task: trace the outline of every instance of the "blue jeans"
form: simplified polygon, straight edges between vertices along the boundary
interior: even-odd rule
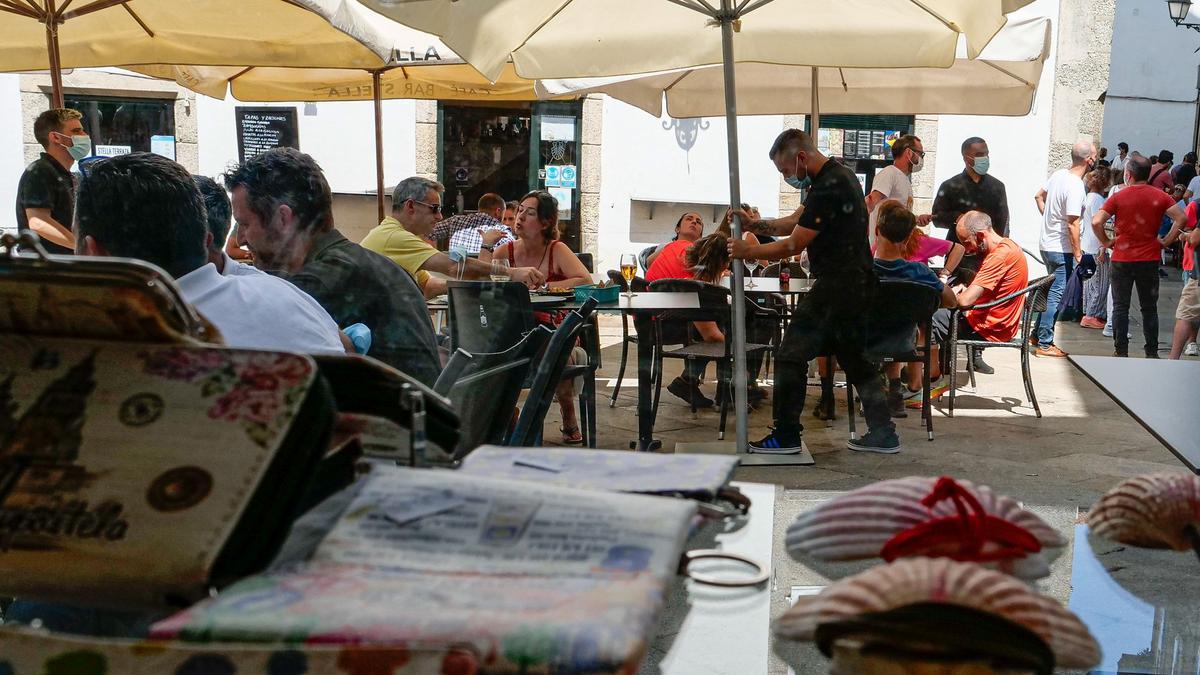
[[[1072,253],[1052,252],[1040,251],[1049,275],[1053,274],[1055,278],[1048,292],[1047,309],[1041,316],[1038,324],[1037,333],[1039,346],[1045,348],[1054,344],[1054,326],[1058,311],[1069,276],[1073,271],[1076,262]]]

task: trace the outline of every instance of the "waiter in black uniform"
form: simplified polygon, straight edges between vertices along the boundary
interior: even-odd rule
[[[81,113],[77,110],[62,108],[49,110],[39,115],[34,124],[34,136],[45,150],[22,174],[18,187],[16,205],[16,218],[19,232],[31,231],[37,234],[48,253],[73,254],[76,242],[72,230],[75,184],[71,169],[75,162],[90,156],[92,151],[91,142],[81,123]]]

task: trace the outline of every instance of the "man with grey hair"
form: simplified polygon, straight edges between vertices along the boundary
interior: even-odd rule
[[[1066,286],[1075,265],[1082,259],[1081,236],[1081,221],[1086,193],[1083,177],[1095,164],[1096,148],[1090,140],[1080,140],[1071,148],[1072,166],[1067,169],[1061,169],[1052,174],[1044,186],[1035,196],[1035,201],[1043,219],[1039,246],[1047,272],[1055,277],[1048,294],[1046,311],[1042,313],[1037,332],[1038,346],[1034,355],[1048,357],[1066,357],[1066,353],[1054,344],[1057,314]]]
[[[371,230],[361,242],[361,246],[385,256],[404,269],[414,278],[427,298],[447,292],[445,279],[431,276],[431,271],[453,278],[458,278],[460,262],[445,253],[438,251],[428,239],[441,219],[441,199],[445,187],[436,181],[414,175],[397,184],[392,193],[392,214]],[[546,274],[532,267],[519,267],[508,270],[509,277],[532,288],[542,284]],[[492,266],[488,263],[466,257],[463,261],[462,278],[473,279],[486,279],[490,277]]]
[[[957,305],[961,308],[988,303],[1021,290],[1028,284],[1028,270],[1024,252],[1016,242],[999,234],[994,230],[990,216],[980,211],[968,211],[960,216],[954,228],[957,237],[969,254],[977,255],[981,259],[980,268],[968,286],[955,288]],[[1020,324],[1022,299],[1018,297],[996,306],[983,310],[969,310],[961,314],[958,335],[964,338],[997,342],[1009,342],[1016,334]],[[950,333],[951,310],[941,309],[934,313],[931,332],[935,345],[946,342]],[[932,355],[931,380],[937,381],[941,376],[939,359],[936,350]]]

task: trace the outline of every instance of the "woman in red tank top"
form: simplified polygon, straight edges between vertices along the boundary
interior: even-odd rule
[[[557,200],[546,191],[533,191],[521,199],[517,214],[517,220],[513,229],[518,241],[497,247],[494,257],[506,257],[511,267],[535,267],[546,275],[547,285],[552,288],[569,288],[593,283],[590,273],[565,243],[559,241]],[[564,443],[577,444],[583,442],[575,406],[575,390],[573,381],[568,380],[561,382],[556,393],[562,415],[562,434]],[[556,323],[553,317],[539,317],[540,320]]]

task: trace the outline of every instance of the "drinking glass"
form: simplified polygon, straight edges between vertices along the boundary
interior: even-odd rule
[[[622,276],[626,283],[626,289],[627,298],[630,299],[635,295],[632,291],[632,281],[636,275],[637,267],[637,259],[635,255],[631,254],[623,254],[620,259],[620,268]]]
[[[501,258],[492,260],[491,265],[490,277],[493,282],[500,283],[510,280],[508,259]]]
[[[753,280],[755,271],[759,265],[759,260],[747,258],[743,260],[748,272],[747,281],[744,288],[753,288],[756,286]]]

